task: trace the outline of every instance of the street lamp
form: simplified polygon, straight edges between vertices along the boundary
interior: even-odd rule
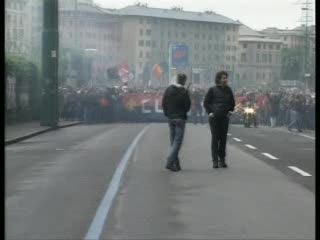
[[[91,87],[93,87],[93,83],[92,70],[92,59],[90,59],[90,77]],[[99,50],[95,49],[87,48],[89,49],[84,49],[85,52],[88,53],[96,54],[98,51]]]

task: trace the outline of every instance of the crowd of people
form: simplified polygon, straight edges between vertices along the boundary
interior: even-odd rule
[[[164,89],[130,88],[126,86],[118,87],[119,86],[100,88],[83,88],[75,89],[69,86],[68,87],[59,88],[59,114],[61,120],[72,121],[83,121],[86,123],[103,123],[120,121],[125,119],[122,101],[122,97],[127,94],[141,94],[162,96]]]
[[[285,126],[290,130],[295,127],[299,132],[305,129],[315,130],[315,93],[309,93],[307,94],[297,89],[281,89],[274,91],[264,91],[257,89],[239,89],[234,92],[236,101],[236,105],[243,104],[250,102],[254,105],[257,115],[257,124],[269,126],[273,127],[278,126]],[[118,86],[107,88],[86,88],[74,89],[70,87],[60,88],[59,92],[60,94],[60,118],[63,120],[78,120],[87,123],[93,123],[114,122],[123,120],[125,112],[123,108],[122,97],[129,93],[148,94],[162,96],[165,88],[130,88],[126,86],[119,87]],[[206,90],[202,88],[193,88],[189,90],[192,103],[190,114],[191,116],[190,120],[194,123],[200,122],[204,124],[204,111],[202,106],[203,100]]]
[[[247,102],[251,102],[256,110],[258,124],[274,127],[279,126],[286,126],[291,131],[293,127],[300,131],[304,129],[315,130],[315,93],[305,93],[297,89],[281,89],[274,91],[268,91],[254,90],[250,91],[242,89],[235,92],[235,97],[238,104],[243,104]]]

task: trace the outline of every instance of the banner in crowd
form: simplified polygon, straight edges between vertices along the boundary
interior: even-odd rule
[[[127,94],[122,97],[122,103],[124,112],[125,111],[126,115],[130,120],[153,121],[166,121],[166,119],[163,113],[162,104],[162,94],[161,96],[154,94],[138,94],[130,93],[132,94]]]

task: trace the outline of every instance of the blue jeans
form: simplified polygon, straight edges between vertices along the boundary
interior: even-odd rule
[[[186,121],[181,119],[169,119],[170,139],[170,143],[171,149],[170,147],[170,152],[167,159],[167,165],[168,165],[172,166],[173,164],[177,164],[178,159],[178,155],[182,144],[185,130],[185,125]]]
[[[290,121],[291,121],[289,125],[288,124],[288,129],[291,129],[294,125],[299,130],[297,131],[301,131],[301,124],[302,118],[302,114],[296,111],[292,110],[290,112]]]

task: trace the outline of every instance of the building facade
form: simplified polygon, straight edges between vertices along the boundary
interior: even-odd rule
[[[244,87],[249,86],[254,87],[267,87],[279,83],[281,76],[281,51],[283,44],[280,39],[272,39],[256,31],[255,31],[244,25],[241,25],[239,33],[239,38],[238,65],[236,77],[236,83],[237,87]]]
[[[30,55],[30,37],[31,30],[29,9],[30,5],[29,5],[27,0],[6,0],[5,3],[5,53],[10,54],[26,56],[26,57]]]
[[[208,86],[213,84],[216,72],[223,69],[229,71],[231,75],[235,72],[237,57],[238,33],[239,23],[228,18],[212,12],[199,13],[195,12],[188,12],[178,8],[172,9],[168,9],[150,8],[146,6],[137,5],[131,6],[115,11],[115,13],[121,15],[123,24],[122,33],[122,56],[126,56],[126,60],[131,68],[135,71],[137,84],[145,84],[144,80],[151,80],[153,86],[166,86],[169,82],[168,75],[164,75],[163,79],[159,80],[154,78],[152,74],[152,67],[156,64],[161,64],[165,67],[164,71],[169,71],[169,45],[182,44],[188,46],[188,66],[177,69],[186,73],[194,84],[201,86]],[[144,72],[150,73],[145,77]],[[173,68],[172,73],[177,72]]]
[[[111,10],[103,9],[95,5],[88,3],[78,3],[76,7],[72,4],[66,5],[61,4],[59,8],[59,46],[60,50],[67,49],[77,50],[84,55],[86,59],[92,60],[92,70],[94,75],[97,71],[106,72],[107,68],[115,66],[121,62],[120,54],[121,34],[121,23],[117,15],[113,14]]]

